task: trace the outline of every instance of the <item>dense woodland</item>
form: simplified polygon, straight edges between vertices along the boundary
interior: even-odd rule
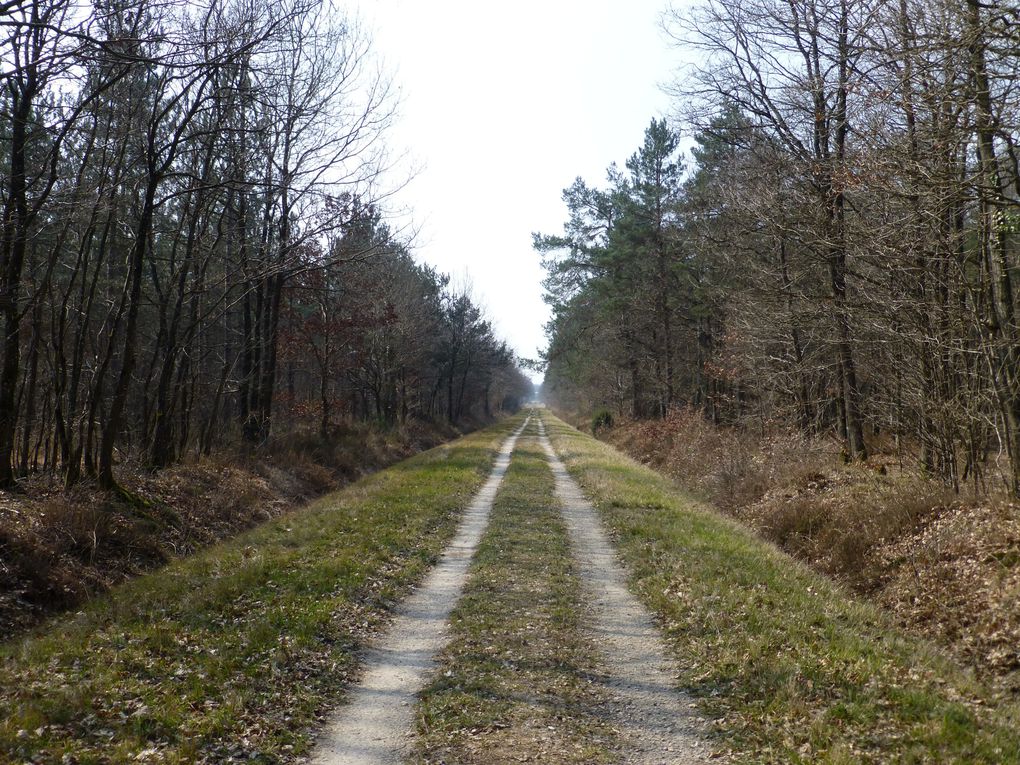
[[[668,12],[664,26],[680,48],[698,59],[674,83],[677,120],[652,122],[638,151],[599,188],[579,180],[563,193],[570,215],[562,235],[536,235],[536,247],[546,255],[548,300],[553,304],[546,395],[568,407],[609,410],[639,418],[661,416],[675,406],[696,406],[715,422],[790,428],[839,439],[846,460],[863,460],[874,443],[914,453],[922,469],[957,487],[966,480],[983,489],[1004,484],[1020,496],[1020,57],[1020,6],[1010,0],[704,0],[689,10]],[[682,129],[694,138],[690,159],[682,155]]]
[[[512,356],[466,291],[453,288],[446,277],[415,261],[384,219],[385,189],[394,187],[384,136],[395,109],[390,83],[374,61],[366,35],[337,8],[317,0],[94,0],[0,0],[2,87],[0,94],[0,319],[3,341],[0,371],[0,487],[34,471],[52,471],[70,485],[91,476],[115,488],[115,465],[127,456],[155,468],[231,441],[259,445],[281,430],[318,427],[325,436],[350,417],[398,424],[412,418],[459,420],[486,415],[531,390]]]

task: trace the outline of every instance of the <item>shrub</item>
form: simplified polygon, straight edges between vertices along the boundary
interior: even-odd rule
[[[604,407],[597,408],[592,416],[591,427],[593,435],[601,431],[601,430],[611,428],[613,424],[613,415],[611,411]]]
[[[803,496],[772,504],[771,512],[763,518],[759,531],[787,551],[805,557],[810,557],[818,554],[815,548],[817,535],[826,527],[830,514],[824,504],[812,496]]]

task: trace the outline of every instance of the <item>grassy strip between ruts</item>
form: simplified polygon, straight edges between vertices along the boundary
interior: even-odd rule
[[[282,762],[308,748],[316,718],[334,703],[357,669],[355,651],[381,622],[397,598],[425,574],[452,535],[462,509],[487,476],[501,441],[521,422],[518,416],[491,428],[421,454],[230,541],[124,585],[76,615],[51,621],[34,637],[0,646],[0,762],[119,763]]]
[[[438,671],[423,693],[417,716],[419,735],[417,761],[497,764],[539,761],[557,763],[603,763],[617,761],[615,732],[599,714],[603,695],[594,645],[580,629],[584,616],[579,581],[574,571],[565,527],[553,493],[555,484],[545,456],[533,437],[520,439],[494,506],[489,526],[472,564],[464,596],[452,614],[452,640],[441,656]],[[535,436],[533,423],[525,433]]]
[[[1020,763],[1017,702],[993,698],[989,691],[923,641],[903,636],[877,608],[855,600],[832,582],[817,575],[740,526],[692,500],[668,480],[544,412],[543,416],[557,452],[598,508],[627,566],[636,592],[659,619],[682,670],[681,685],[700,699],[703,711],[715,719],[719,735],[729,743],[738,761],[765,763]]]

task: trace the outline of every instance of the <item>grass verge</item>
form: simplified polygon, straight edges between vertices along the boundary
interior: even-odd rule
[[[596,764],[616,761],[616,734],[598,712],[604,699],[595,646],[581,628],[584,611],[579,581],[573,567],[566,529],[553,493],[554,480],[532,426],[518,443],[469,574],[464,595],[451,617],[452,639],[440,658],[439,668],[422,695],[417,717],[419,736],[417,761],[427,763],[514,763],[535,761]]]
[[[224,444],[208,456],[187,455],[179,462],[153,473],[128,452],[117,468],[124,493],[105,492],[88,479],[66,490],[57,471],[43,470],[19,480],[18,492],[0,492],[0,642],[6,642],[54,615],[70,611],[130,579],[247,531],[260,523],[285,514],[362,477],[462,434],[446,423],[410,421],[395,428],[362,421],[335,426],[328,438],[301,426],[301,418],[291,418],[292,431],[275,437],[255,450]]]
[[[762,763],[1020,763],[1019,710],[1016,701],[997,697],[926,642],[906,637],[876,607],[854,600],[844,590],[754,536],[750,531],[699,504],[662,476],[543,412],[542,416],[560,458],[596,504],[627,565],[637,594],[659,618],[682,671],[681,684],[698,699],[739,761]]]
[[[167,763],[282,762],[308,749],[313,723],[337,698],[356,670],[356,651],[383,620],[395,601],[428,570],[452,535],[462,508],[487,476],[500,443],[521,420],[517,417],[448,445],[428,451],[223,544],[123,585],[77,614],[49,622],[36,635],[0,647],[0,761],[78,763],[162,762]]]

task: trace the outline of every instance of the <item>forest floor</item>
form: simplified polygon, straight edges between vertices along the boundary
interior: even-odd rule
[[[40,474],[22,479],[16,493],[0,493],[0,641],[10,638],[55,613],[73,609],[119,583],[231,537],[411,455],[457,436],[461,433],[443,424],[413,423],[405,427],[383,430],[371,424],[352,424],[340,429],[327,449],[316,435],[283,437],[254,452],[224,450],[202,459],[191,459],[154,473],[128,461],[118,467],[119,481],[138,502],[129,503],[97,489],[87,481],[70,492],[63,489],[58,475]]]
[[[0,761],[47,763],[409,762],[430,763],[686,763],[713,761],[756,763],[1020,763],[1020,707],[925,640],[904,634],[879,608],[859,599],[621,453],[539,410],[525,427],[523,415],[410,459],[222,544],[135,580],[88,604],[80,613],[52,620],[37,636],[0,646]],[[421,693],[373,684],[385,665],[411,669]],[[344,743],[343,734],[351,718],[391,720]]]
[[[1006,692],[1020,692],[1020,504],[1008,500],[989,473],[977,487],[963,485],[958,493],[937,481],[922,477],[908,459],[898,456],[890,443],[875,442],[872,456],[863,464],[844,465],[834,444],[787,433],[765,437],[710,426],[699,413],[679,411],[662,421],[622,423],[600,437],[743,523],[780,548],[888,610],[904,628],[931,638]]]

